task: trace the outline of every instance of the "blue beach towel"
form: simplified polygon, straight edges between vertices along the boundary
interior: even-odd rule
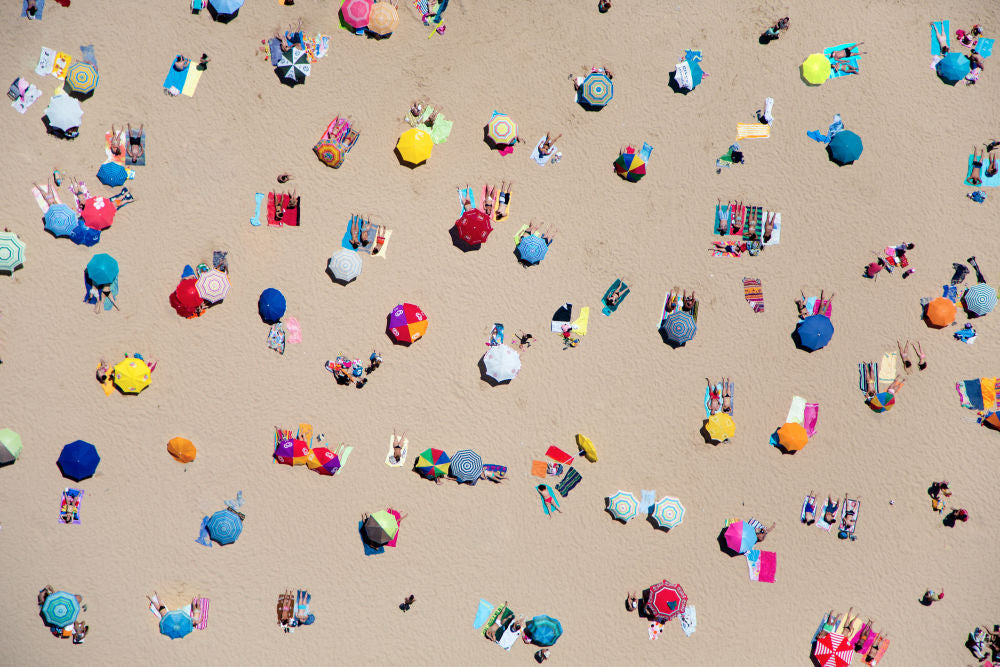
[[[45,4],[45,0],[37,0],[36,5],[36,12],[33,18],[35,20],[42,20],[43,16],[43,12]],[[28,4],[27,0],[23,0],[21,17],[27,17],[27,10]]]
[[[639,513],[648,514],[652,508],[656,501],[656,494],[655,490],[647,490],[643,489],[641,492],[641,498],[640,502]]]
[[[835,62],[831,55],[833,52],[855,46],[858,43],[846,43],[823,50],[823,54],[830,60],[832,66]],[[860,56],[853,56],[846,58],[840,58],[838,61],[848,63],[860,71]],[[830,79],[846,76],[852,74],[856,74],[856,72],[848,72],[840,71],[831,67]]]
[[[702,62],[702,51],[698,50],[686,50],[684,57],[686,61],[691,62]]]
[[[943,285],[943,290],[942,297],[947,298],[953,302],[957,304],[958,296],[957,286],[948,284],[950,285]]]
[[[460,188],[458,192],[459,196],[459,202],[460,206],[458,214],[460,218],[464,212],[464,200],[469,199],[472,207],[476,208],[476,201],[473,189],[474,188],[469,187],[465,188]],[[494,116],[498,113],[494,111]]]
[[[937,39],[935,35],[935,27],[939,31],[943,30],[947,40],[947,44],[950,49],[950,21],[946,20],[942,21],[934,22],[931,34],[931,55],[941,55],[940,47]]]
[[[643,161],[648,163],[653,147],[645,141],[639,155]]]
[[[968,159],[966,176],[963,180],[963,184],[972,187],[996,187],[1000,186],[1000,170],[992,176],[986,176],[987,168],[989,164],[988,158],[984,158],[984,162],[980,172],[980,177],[983,182],[979,185],[974,185],[967,180],[971,174],[973,159],[971,154]]]
[[[196,542],[210,548],[213,546],[207,529],[207,525],[210,517],[206,516],[202,519],[199,538],[196,539]]]
[[[115,280],[112,282],[110,294],[117,300],[119,292],[119,278],[116,276]],[[108,311],[113,310],[114,306],[110,299],[105,299],[103,305],[104,311]]]
[[[89,64],[96,70],[98,70],[98,65],[93,45],[81,45],[80,49],[83,61]]]
[[[483,627],[495,608],[493,605],[482,599],[480,599],[478,608],[474,622],[474,628],[478,630]]]
[[[835,114],[834,121],[829,127],[827,135],[824,135],[817,130],[808,131],[806,135],[818,142],[828,144],[835,135],[844,129],[844,125],[840,116],[840,114]]]
[[[174,87],[179,93],[184,87],[190,67],[190,63],[181,71],[176,70],[173,66],[173,60],[169,67],[168,73],[164,81],[163,86],[164,90],[169,90]],[[175,58],[180,57],[179,53]]]
[[[704,399],[705,415],[707,419],[711,416],[710,407],[710,401],[711,395],[710,389],[706,384]],[[720,398],[722,394],[722,383],[718,383],[714,388],[718,393]]]
[[[995,40],[991,38],[979,38],[976,45],[976,52],[985,59],[992,54],[993,45]]]

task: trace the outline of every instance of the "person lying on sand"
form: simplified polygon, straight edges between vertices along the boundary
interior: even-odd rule
[[[494,208],[496,192],[496,187],[487,185],[485,189],[485,198],[484,200],[483,209],[487,216],[492,218],[494,212]]]
[[[836,51],[829,54],[828,58],[836,60],[843,59],[866,54],[868,52],[861,52],[858,47],[865,42],[860,42]]]
[[[887,392],[894,395],[902,388],[905,382],[905,378],[902,376],[897,376],[887,389]]]
[[[79,619],[73,623],[72,642],[74,644],[83,644],[86,636],[89,631],[89,626],[85,624],[83,620]]]
[[[626,607],[627,611],[631,612],[636,610],[638,606],[638,595],[634,592],[630,592],[632,593],[627,594],[626,603]]]
[[[51,585],[47,585],[39,591],[38,596],[38,604],[39,606],[43,605],[48,596],[49,595],[55,592],[53,587]]]
[[[550,231],[548,227],[541,235],[541,238],[545,241],[546,245],[550,245],[553,240],[554,233],[558,230],[553,226]]]
[[[531,341],[535,338],[532,334],[523,332],[522,330],[515,331],[515,336],[518,341],[518,347],[519,351],[523,351],[527,348],[531,346]]]
[[[531,220],[527,229],[522,231],[518,237],[517,241],[519,243],[521,239],[528,235],[532,235],[536,231],[538,230],[538,227],[533,220]]]
[[[906,374],[912,372],[912,363],[906,351],[907,348],[910,344],[909,340],[905,345],[902,345],[897,338],[897,347],[899,351],[901,361],[902,361]]]
[[[599,0],[598,5],[598,9],[600,13],[606,13],[611,7],[611,0]]]
[[[393,452],[393,460],[397,462],[401,461],[402,453],[403,441],[405,437],[405,431],[401,434],[397,436],[394,428],[393,433],[393,442],[392,446]]]
[[[761,41],[767,43],[780,37],[780,32],[789,28],[789,17],[785,17],[778,20],[776,24],[767,29],[761,36]]]
[[[835,501],[828,495],[824,510],[824,521],[828,524],[834,524],[836,521],[836,514],[839,507],[839,499]]]
[[[495,218],[496,220],[500,220],[500,218],[506,218],[509,214],[509,208],[511,193],[511,189],[512,183],[506,183],[502,181],[502,182],[499,194],[499,200],[500,204],[497,208]]]
[[[978,153],[976,148],[974,146],[972,160],[972,172],[965,182],[977,186],[982,184],[981,171],[985,155],[985,149],[982,153]]]

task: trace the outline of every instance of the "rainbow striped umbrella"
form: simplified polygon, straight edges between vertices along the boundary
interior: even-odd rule
[[[79,95],[88,95],[93,93],[99,80],[99,76],[97,71],[91,64],[81,61],[76,61],[71,65],[67,71],[65,79],[65,87],[70,91]]]
[[[613,518],[626,523],[631,519],[635,518],[638,513],[639,505],[638,501],[632,493],[619,490],[613,495],[608,497],[607,502],[607,510]]]
[[[487,137],[497,145],[507,145],[515,142],[518,135],[518,126],[509,115],[495,112],[487,127]]]
[[[682,523],[685,508],[677,498],[666,496],[653,505],[652,517],[661,528],[671,529]]]
[[[614,163],[615,170],[621,177],[630,182],[638,182],[642,177],[646,175],[646,162],[636,153],[634,148],[630,147],[623,153],[621,153]]]
[[[579,99],[580,103],[586,106],[597,109],[602,108],[608,104],[613,98],[614,92],[614,88],[612,80],[603,72],[591,72],[584,80],[579,90]]]
[[[341,8],[341,13],[344,20],[347,24],[356,29],[364,28],[368,24],[373,5],[372,0],[345,0]]]
[[[413,469],[420,474],[431,479],[445,476],[448,472],[450,468],[450,459],[447,453],[442,450],[433,448],[429,448],[420,454],[417,458]]]
[[[869,406],[874,412],[879,413],[887,411],[893,407],[895,403],[895,398],[894,394],[887,392],[879,392],[869,400]]]

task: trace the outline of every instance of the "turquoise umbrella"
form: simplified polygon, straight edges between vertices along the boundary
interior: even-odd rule
[[[161,618],[159,625],[160,632],[172,639],[181,638],[191,633],[193,629],[193,622],[191,616],[181,610],[173,610],[165,613]]]
[[[860,137],[854,132],[847,130],[843,130],[834,135],[829,144],[829,151],[831,159],[838,164],[842,166],[856,161],[861,155],[863,151],[863,145]]]
[[[86,270],[88,276],[95,285],[109,285],[116,279],[119,273],[119,266],[117,260],[107,253],[99,253],[94,255],[88,263]]]
[[[936,70],[940,78],[949,84],[954,85],[972,71],[969,58],[964,54],[957,52],[951,52],[947,54],[937,63]]]
[[[24,264],[25,245],[15,233],[11,232],[0,232],[0,271],[11,273]]]
[[[534,644],[544,647],[553,646],[564,631],[558,620],[546,615],[539,615],[526,622],[524,629]]]
[[[80,604],[73,594],[63,591],[58,591],[47,595],[42,606],[41,613],[47,625],[60,628],[72,625],[77,618],[81,610]]]

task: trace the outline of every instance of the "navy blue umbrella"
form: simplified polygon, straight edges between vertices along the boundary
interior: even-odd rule
[[[75,481],[79,481],[91,477],[95,472],[101,458],[93,444],[85,441],[77,440],[64,446],[57,462],[64,476]]]
[[[258,308],[260,316],[264,322],[271,324],[275,324],[283,317],[286,307],[286,301],[284,296],[279,290],[272,288],[267,288],[261,294],[258,301]]]
[[[102,164],[97,173],[98,179],[104,184],[110,187],[118,187],[124,184],[128,177],[127,170],[121,165],[115,162],[107,162]]]
[[[814,351],[825,347],[831,340],[834,332],[834,328],[829,318],[821,314],[816,314],[805,318],[797,324],[796,334],[802,347],[807,350]]]
[[[863,151],[863,145],[859,136],[854,132],[847,130],[843,130],[834,135],[829,144],[830,156],[832,160],[840,165],[844,165],[853,162],[859,158]]]

